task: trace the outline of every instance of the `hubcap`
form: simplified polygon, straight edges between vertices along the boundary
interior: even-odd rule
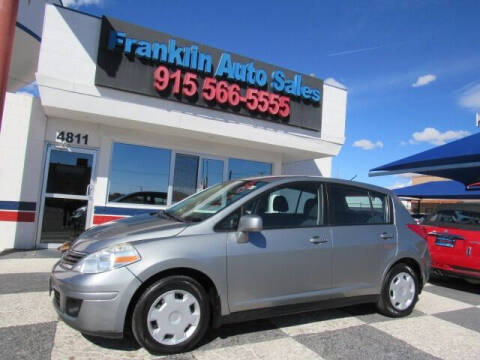
[[[415,295],[415,283],[413,277],[409,274],[405,272],[401,272],[392,278],[389,289],[389,295],[392,306],[396,309],[402,311],[408,308],[412,303],[414,299]]]
[[[201,312],[198,301],[194,295],[184,290],[171,290],[160,295],[153,303],[148,313],[147,320],[148,329],[151,336],[158,342],[164,345],[177,345],[189,339],[195,331],[199,324]]]

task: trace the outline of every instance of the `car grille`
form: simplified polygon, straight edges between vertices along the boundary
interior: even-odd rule
[[[60,307],[60,293],[56,290],[54,288],[53,292],[54,290],[54,299],[55,303],[59,309]]]
[[[87,255],[86,253],[70,250],[69,249],[62,257],[60,265],[66,268],[70,269],[74,267],[74,265],[78,263],[81,259]]]

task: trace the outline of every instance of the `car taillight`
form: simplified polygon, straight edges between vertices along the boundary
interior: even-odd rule
[[[407,224],[408,228],[426,240],[427,240],[427,234],[423,226],[418,224]]]

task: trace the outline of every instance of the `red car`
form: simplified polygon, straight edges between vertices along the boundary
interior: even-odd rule
[[[430,252],[432,257],[432,273],[436,275],[440,275],[461,277],[472,283],[480,284],[480,204],[454,204],[439,206],[436,211],[429,215],[421,225],[428,243]]]

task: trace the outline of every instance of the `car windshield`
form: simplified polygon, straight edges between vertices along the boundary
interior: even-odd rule
[[[256,180],[238,180],[216,185],[200,192],[180,202],[165,210],[166,215],[179,220],[189,222],[200,222],[214,215],[226,207],[230,205],[257,189],[269,183],[269,179],[260,179]]]

